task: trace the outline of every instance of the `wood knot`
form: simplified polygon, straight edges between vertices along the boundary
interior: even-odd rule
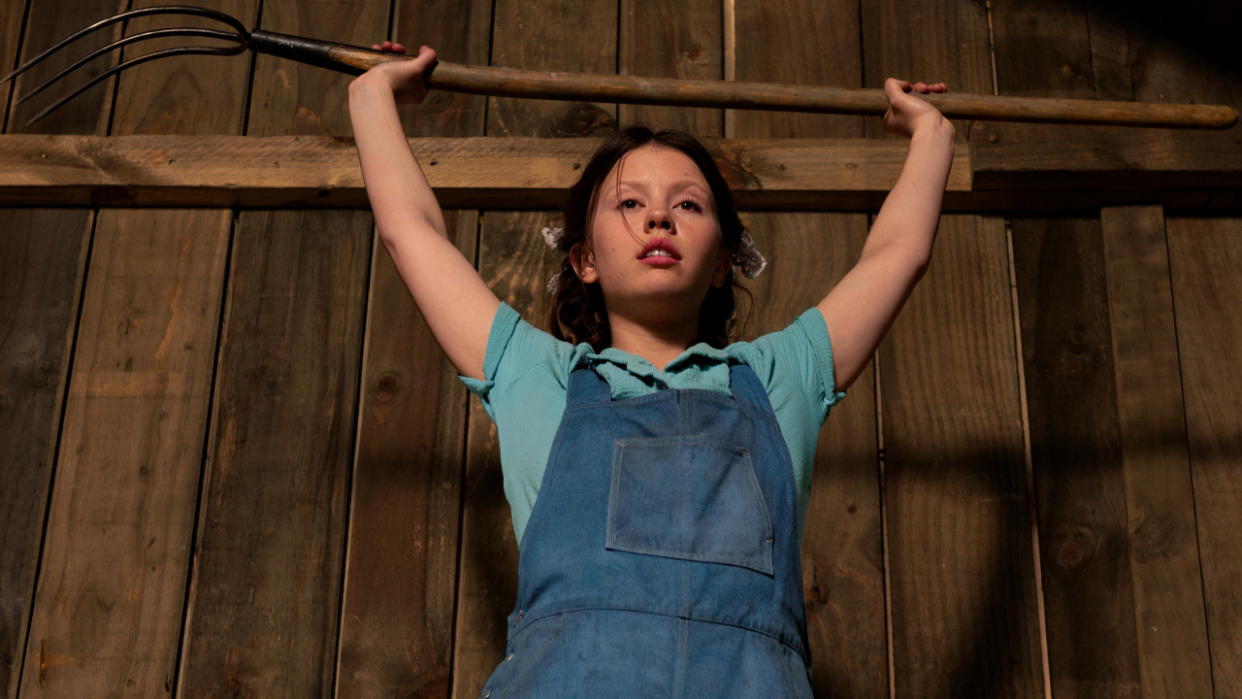
[[[1071,570],[1079,567],[1094,558],[1101,545],[1103,538],[1100,532],[1086,526],[1076,526],[1062,531],[1055,535],[1052,548],[1055,567],[1064,570]]]
[[[759,189],[761,184],[760,179],[751,169],[745,161],[743,157],[725,142],[720,142],[720,152],[714,158],[722,176],[731,189],[737,190],[744,189]]]
[[[387,371],[380,375],[375,383],[375,390],[376,398],[379,402],[384,403],[390,402],[396,394],[400,392],[402,385],[400,374],[392,371]]]
[[[1176,549],[1180,538],[1178,522],[1172,514],[1167,512],[1161,512],[1141,519],[1133,530],[1132,545],[1134,554],[1137,559],[1144,562],[1166,557]]]
[[[822,605],[827,603],[828,599],[827,595],[824,590],[820,585],[812,585],[807,591],[806,598],[806,602],[817,605]]]

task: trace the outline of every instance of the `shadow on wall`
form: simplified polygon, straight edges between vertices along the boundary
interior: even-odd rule
[[[1000,570],[976,583],[972,607],[955,624],[961,637],[945,640],[955,649],[944,656],[943,678],[937,697],[996,697],[1009,695],[1016,688],[1042,684],[1042,678],[1021,675],[1040,669],[1023,663],[1039,640],[1029,636],[1031,620],[1024,615],[1036,606],[1034,585],[1016,584],[1010,577],[1020,571]],[[996,468],[997,478],[978,478],[980,464],[999,463],[1023,458],[1004,444],[978,444],[950,453],[914,453],[905,455],[899,472],[891,475],[907,481],[903,488],[933,488],[956,470],[972,478],[949,478],[955,483],[973,483],[974,487],[957,495],[972,500],[1012,500],[1026,491],[1026,485],[1008,482],[1005,474],[1013,469]],[[1195,533],[1166,530],[1177,523],[1164,517],[1155,523],[1158,534],[1104,528],[1087,532],[1087,540],[1068,540],[1052,531],[1041,532],[1043,576],[1067,576],[1117,554],[1117,546],[1128,552],[1133,544],[1139,544],[1137,555],[1163,556]],[[1056,443],[1032,443],[1038,463],[1056,463],[1056,470],[1109,469],[1121,472],[1121,452],[1102,453],[1095,442],[1075,443],[1061,435]],[[969,545],[982,559],[997,561],[1011,560],[1022,529],[1028,525],[1026,503],[1014,503],[1009,509],[1014,519],[1013,528],[974,538]],[[1184,424],[1169,424],[1166,429],[1155,429],[1124,445],[1128,451],[1166,453],[1187,448]],[[1218,463],[1242,463],[1242,433],[1216,436],[1211,458]],[[905,673],[897,668],[898,695],[907,694],[911,688],[899,686]],[[913,621],[894,620],[894,633]],[[1073,560],[1064,560],[1064,547],[1073,546]],[[1037,464],[1035,476],[1037,494],[1042,471]],[[905,571],[898,574],[911,575],[917,571]]]
[[[1242,3],[1237,0],[1180,0],[1176,3],[1165,0],[1084,0],[1084,6],[1099,13],[1101,18],[1116,26],[1138,25],[1172,41],[1189,52],[1197,53],[1216,65],[1235,73],[1239,64],[1235,49],[1238,28],[1242,23]],[[1032,5],[1059,4],[1061,0],[1028,0]]]

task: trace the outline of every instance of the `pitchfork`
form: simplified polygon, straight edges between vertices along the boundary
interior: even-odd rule
[[[881,89],[853,89],[747,82],[696,80],[518,70],[438,62],[425,79],[428,88],[495,96],[685,106],[851,114],[881,114],[887,109],[887,101]],[[224,41],[224,45],[171,47],[128,59],[108,69],[36,114],[29,122],[37,121],[94,85],[126,69],[161,57],[189,54],[238,55],[247,49],[356,75],[382,62],[410,59],[403,55],[376,51],[365,48],[254,29],[249,32],[237,18],[215,10],[189,6],[164,6],[130,10],[94,23],[66,37],[1,79],[0,83],[12,79],[79,38],[113,24],[148,15],[191,15],[218,22],[220,28],[176,27],[151,30],[125,36],[78,59],[17,100],[20,104],[94,59],[127,45],[161,37],[204,37]],[[1236,110],[1226,105],[1188,105],[1064,99],[932,94],[922,96],[950,118],[1089,124],[1199,128],[1228,128],[1238,120]]]

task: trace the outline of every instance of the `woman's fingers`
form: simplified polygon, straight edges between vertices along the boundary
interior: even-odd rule
[[[895,78],[886,78],[884,85],[884,89],[890,105],[896,100],[898,100],[906,93],[913,89],[911,83],[907,81]]]
[[[424,72],[432,65],[436,62],[437,58],[435,50],[425,45],[419,47],[418,53],[414,60],[415,63],[419,68],[420,73]]]
[[[384,42],[370,45],[372,50],[405,54],[405,49],[404,45],[386,40]]]
[[[933,93],[941,93],[949,91],[945,82],[932,83],[925,83],[921,81],[912,83],[905,81],[897,81],[903,85],[903,91],[908,92],[916,92],[924,94]]]

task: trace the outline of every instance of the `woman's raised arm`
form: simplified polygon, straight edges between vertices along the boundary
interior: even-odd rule
[[[379,235],[438,343],[461,374],[481,380],[488,335],[499,301],[472,266],[449,240],[440,208],[423,173],[410,150],[397,113],[398,103],[420,103],[426,95],[422,74],[435,62],[435,51],[423,46],[414,60],[383,63],[354,80],[349,87],[350,114],[365,183]],[[400,50],[400,46],[384,43],[385,50]]]
[[[944,92],[944,84],[914,84],[890,78],[884,86],[891,107],[883,118],[887,130],[910,137],[910,149],[901,174],[878,213],[857,263],[818,305],[831,337],[837,387],[843,391],[857,378],[929,264],[943,197],[954,150],[954,127],[931,104],[907,92]]]

